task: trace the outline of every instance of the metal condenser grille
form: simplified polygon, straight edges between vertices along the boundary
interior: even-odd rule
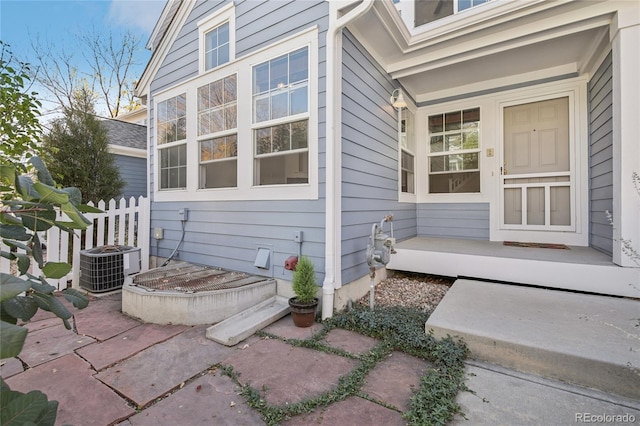
[[[188,293],[206,291],[220,290],[234,288],[263,281],[263,277],[252,276],[241,272],[227,271],[221,269],[199,265],[194,265],[184,262],[174,264],[136,275],[133,281],[133,285],[153,290],[166,291],[176,291]]]

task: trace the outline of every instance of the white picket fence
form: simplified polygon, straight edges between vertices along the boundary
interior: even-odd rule
[[[46,245],[45,256],[45,262],[68,262],[71,253],[72,270],[67,276],[57,280],[47,280],[52,286],[57,286],[59,290],[66,288],[68,280],[72,282],[72,287],[79,288],[80,266],[80,251],[104,245],[123,245],[141,248],[141,271],[147,271],[149,266],[149,234],[150,230],[149,211],[149,199],[144,197],[135,198],[131,197],[128,201],[123,198],[117,202],[113,199],[107,203],[100,201],[96,207],[104,212],[84,214],[93,224],[83,231],[76,230],[73,237],[69,239],[69,234],[56,227],[51,228],[40,236],[41,241]],[[0,257],[0,272],[11,273],[10,261]],[[32,275],[40,275],[40,270],[36,262],[31,261]],[[60,220],[68,220],[65,214],[58,211]],[[2,251],[8,251],[7,247],[0,242]]]

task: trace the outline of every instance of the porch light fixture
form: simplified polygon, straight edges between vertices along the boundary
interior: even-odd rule
[[[395,89],[392,93],[390,99],[390,101],[393,107],[399,110],[403,108],[407,107],[407,104],[405,100],[404,101],[403,92],[399,89]]]

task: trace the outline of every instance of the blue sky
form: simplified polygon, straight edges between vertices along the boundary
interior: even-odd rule
[[[139,77],[151,54],[144,47],[163,8],[166,0],[0,0],[0,39],[11,46],[13,52],[21,61],[34,62],[30,44],[31,39],[39,38],[51,42],[58,48],[62,47],[70,53],[74,53],[74,60],[78,61],[77,66],[82,67],[82,57],[76,50],[77,43],[74,39],[77,34],[84,31],[112,32],[114,36],[129,30],[141,38],[141,49],[136,59],[140,63],[134,71],[135,78]]]

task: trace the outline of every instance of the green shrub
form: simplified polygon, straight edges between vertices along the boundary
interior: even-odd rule
[[[296,268],[293,275],[293,290],[296,296],[297,302],[304,304],[312,303],[316,297],[318,288],[316,281],[315,273],[313,264],[309,258],[302,256],[297,264]]]

